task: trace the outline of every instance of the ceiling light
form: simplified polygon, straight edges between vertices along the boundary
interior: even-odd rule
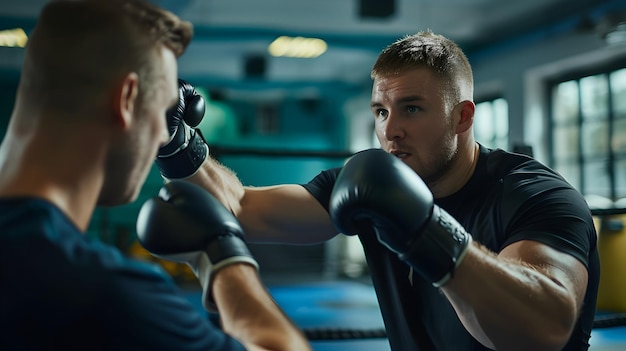
[[[14,29],[4,30],[0,31],[0,46],[9,47],[24,47],[29,39],[23,29],[19,28]]]
[[[268,52],[273,56],[278,57],[315,58],[323,54],[327,49],[327,45],[325,41],[315,38],[280,36],[271,43],[268,48]]]
[[[626,43],[626,22],[624,23],[620,23],[615,26],[614,29],[606,33],[604,38],[607,44],[611,45],[615,45],[619,44]]]
[[[607,44],[612,45],[622,44],[626,44],[626,11],[617,11],[619,12],[608,13],[602,18],[598,24],[596,29]]]

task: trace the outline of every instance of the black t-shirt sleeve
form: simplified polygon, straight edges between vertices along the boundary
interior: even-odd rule
[[[504,216],[509,216],[503,221],[510,224],[506,231],[511,230],[511,234],[505,242],[503,247],[520,240],[533,240],[541,242],[561,251],[572,255],[589,268],[589,257],[596,244],[596,234],[591,213],[583,196],[563,180],[553,176],[549,176],[540,174],[533,178],[524,180],[523,183],[515,181],[516,177],[514,173],[505,183],[506,190],[502,197],[508,200],[503,201],[502,211]]]
[[[301,184],[305,189],[310,192],[323,207],[327,211],[329,210],[329,206],[330,198],[334,185],[341,168],[332,168],[321,172],[309,182],[306,184]]]

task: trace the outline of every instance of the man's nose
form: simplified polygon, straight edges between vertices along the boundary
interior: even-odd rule
[[[384,129],[383,128],[385,138],[389,141],[391,141],[402,138],[404,136],[404,132],[402,127],[400,121],[390,113],[388,117],[385,122]]]

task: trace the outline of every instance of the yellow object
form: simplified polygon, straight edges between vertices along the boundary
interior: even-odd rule
[[[596,216],[594,220],[598,234],[598,247],[601,271],[597,304],[598,311],[619,312],[626,312],[626,214],[620,214],[614,215],[608,215]]]
[[[196,280],[194,273],[188,265],[169,261],[158,258],[152,255],[135,240],[128,251],[129,256],[139,260],[157,263],[176,281],[180,283],[195,282]]]

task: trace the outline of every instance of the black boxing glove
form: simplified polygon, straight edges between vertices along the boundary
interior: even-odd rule
[[[462,226],[449,214],[434,204],[432,194],[420,177],[409,167],[398,158],[380,149],[372,149],[357,153],[347,161],[338,176],[331,195],[329,210],[331,218],[338,229],[344,234],[353,235],[364,230],[373,229],[376,234],[378,241],[394,252],[425,279],[436,287],[440,287],[450,279],[467,252],[472,239]]]
[[[258,270],[258,264],[251,254],[244,240],[244,233],[237,219],[214,197],[202,188],[194,184],[180,180],[173,180],[163,186],[156,197],[147,200],[141,207],[137,222],[137,238],[140,244],[153,255],[168,260],[188,264],[200,282],[203,292],[202,303],[207,311],[217,311],[211,292],[211,283],[213,274],[222,268],[235,263],[244,263],[252,265]]]
[[[205,112],[205,100],[198,94],[193,86],[183,80],[179,79],[179,100],[176,106],[167,111],[166,117],[170,138],[169,142],[160,148],[156,159],[156,163],[162,176],[169,179],[175,179],[184,178],[193,175],[200,167],[208,155],[208,147],[197,126],[201,121]]]

